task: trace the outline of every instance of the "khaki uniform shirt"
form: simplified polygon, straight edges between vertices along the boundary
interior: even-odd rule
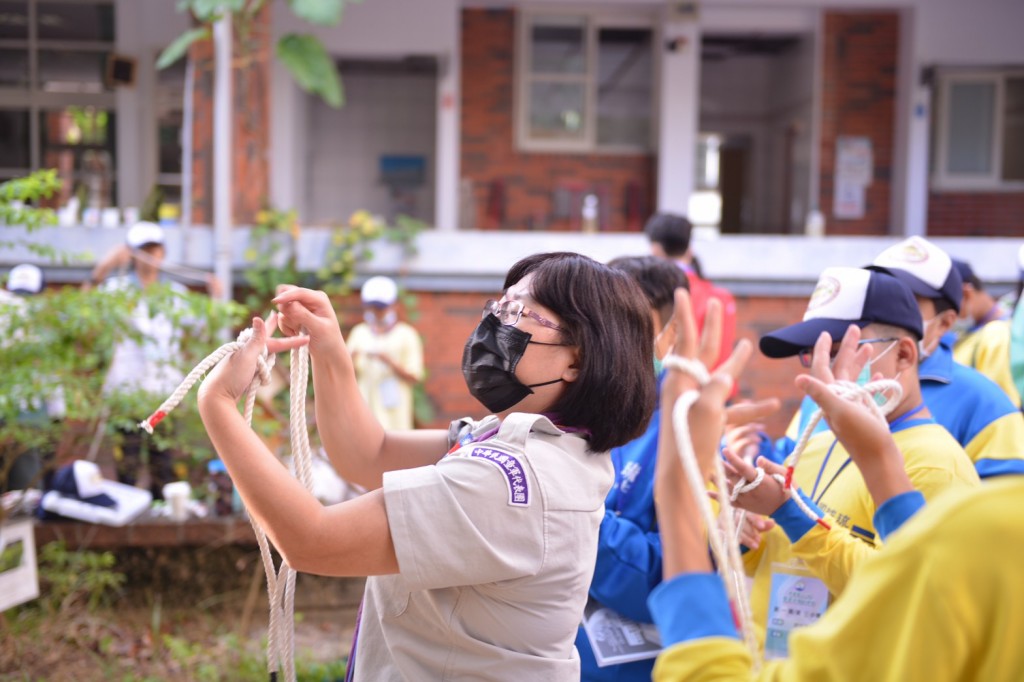
[[[580,672],[574,641],[594,567],[598,532],[613,474],[609,456],[588,452],[586,439],[559,431],[546,417],[516,413],[506,418],[494,438],[467,444],[435,465],[386,473],[383,482],[386,510],[401,573],[397,575],[368,578],[355,653],[355,681],[375,680],[531,680],[578,680]]]

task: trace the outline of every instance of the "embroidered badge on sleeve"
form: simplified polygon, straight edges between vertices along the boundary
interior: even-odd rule
[[[474,447],[468,456],[482,459],[493,463],[501,470],[505,477],[509,492],[508,504],[514,506],[529,506],[529,491],[525,472],[519,459],[510,454],[486,447]]]

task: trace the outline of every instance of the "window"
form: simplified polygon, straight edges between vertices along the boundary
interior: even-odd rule
[[[182,136],[184,121],[184,97],[186,85],[186,70],[187,60],[183,59],[166,68],[156,71],[156,94],[155,98],[157,151],[157,184],[165,201],[172,203],[180,203],[182,192]]]
[[[114,0],[0,0],[0,182],[42,168],[56,168],[65,185],[56,201],[61,206],[74,195],[86,206],[101,208],[116,205],[114,163],[115,147],[115,98],[106,76],[108,59],[114,48]]]
[[[538,151],[649,151],[652,147],[654,44],[654,34],[650,25],[597,16],[523,13],[519,24],[517,139],[519,148]]]
[[[938,94],[938,120],[934,174],[934,183],[938,189],[1024,189],[1024,71],[1017,72],[949,73],[940,76]]]

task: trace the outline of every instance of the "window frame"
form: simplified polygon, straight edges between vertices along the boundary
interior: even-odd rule
[[[28,22],[26,38],[0,39],[0,49],[25,49],[28,55],[28,87],[0,87],[0,111],[29,111],[29,167],[0,166],[0,174],[6,177],[24,176],[42,167],[42,132],[40,116],[43,111],[66,109],[71,106],[84,106],[105,109],[117,114],[116,93],[112,90],[97,92],[47,92],[39,86],[39,52],[44,51],[97,52],[116,53],[116,41],[75,41],[44,39],[38,37],[38,9],[40,5],[54,4],[107,5],[114,9],[116,25],[116,0],[25,0]],[[115,157],[113,167],[116,186],[116,173],[117,161]]]
[[[565,8],[529,8],[516,12],[513,108],[515,145],[517,150],[529,152],[551,152],[597,154],[651,154],[655,152],[658,138],[659,116],[658,106],[661,63],[661,26],[653,15],[590,11]],[[599,30],[608,28],[637,28],[651,31],[651,87],[649,139],[642,145],[612,144],[599,144],[597,140],[597,71]],[[584,134],[581,139],[543,139],[530,136],[530,86],[535,80],[550,82],[584,82]],[[586,66],[584,74],[549,74],[536,77],[531,70],[532,48],[530,28],[546,19],[555,17],[564,18],[568,17],[579,18],[584,22]]]
[[[932,171],[931,188],[938,191],[1018,192],[1024,190],[1024,180],[1005,180],[1001,178],[1003,161],[1004,137],[1004,111],[1007,80],[1011,78],[1024,78],[1024,69],[961,70],[939,73],[937,78],[936,113],[937,130],[934,143],[935,155],[935,164]],[[989,84],[995,86],[992,146],[991,153],[992,162],[990,171],[986,174],[952,173],[948,171],[950,110],[953,85],[962,84]]]

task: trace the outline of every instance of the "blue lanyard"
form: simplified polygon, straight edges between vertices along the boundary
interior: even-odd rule
[[[832,454],[838,442],[838,439],[834,439],[825,457],[817,475],[811,494],[811,497],[818,505],[832,484],[852,461],[849,456],[825,486],[820,495],[815,499],[817,492],[818,486]],[[910,425],[910,419],[926,408],[923,402],[889,423],[890,432],[895,433]]]

